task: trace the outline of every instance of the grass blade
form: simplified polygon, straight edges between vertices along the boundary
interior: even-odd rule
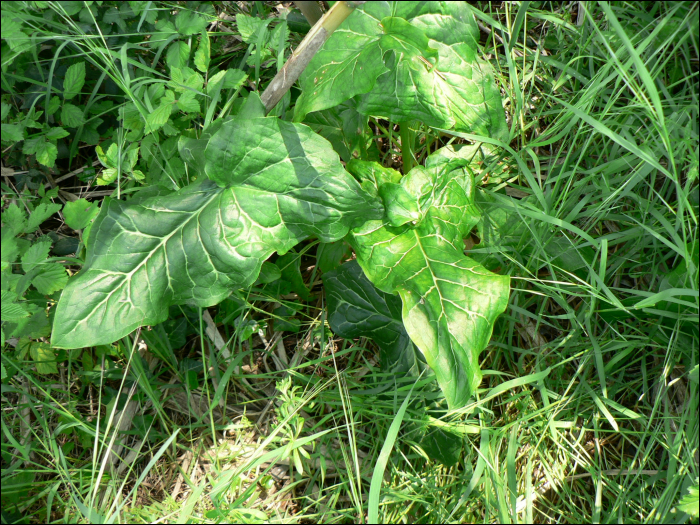
[[[370,487],[368,505],[368,523],[378,523],[378,511],[379,499],[384,472],[396,439],[415,385],[414,383],[393,420],[386,437],[373,472]]]

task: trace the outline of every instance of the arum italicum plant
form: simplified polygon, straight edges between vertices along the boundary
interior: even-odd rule
[[[508,134],[500,99],[489,65],[478,57],[478,26],[464,3],[371,2],[358,7],[327,40],[300,78],[302,93],[295,107],[295,123],[265,116],[265,105],[253,94],[237,114],[215,122],[202,133],[180,137],[180,155],[198,175],[197,181],[177,191],[147,188],[127,201],[112,200],[104,204],[88,236],[86,264],[65,288],[56,310],[52,343],[61,349],[111,343],[141,326],[164,322],[170,305],[189,304],[205,308],[218,304],[234,290],[254,284],[268,256],[284,253],[311,236],[328,243],[346,238],[367,278],[382,292],[401,297],[401,319],[409,338],[426,358],[451,408],[464,406],[481,380],[478,357],[490,339],[494,321],[506,308],[510,278],[492,273],[464,254],[463,240],[480,221],[481,213],[475,202],[475,183],[470,167],[474,151],[443,148],[403,175],[369,160],[354,159],[344,168],[330,143],[301,122],[307,114],[345,103],[362,118],[383,117],[407,127],[411,120],[506,141]],[[398,353],[410,351],[407,343]]]

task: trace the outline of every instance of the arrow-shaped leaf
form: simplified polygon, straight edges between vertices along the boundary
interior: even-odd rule
[[[398,227],[390,225],[389,221],[370,221],[352,231],[349,240],[356,252],[358,262],[371,281],[383,292],[399,294],[403,303],[402,316],[406,330],[433,370],[451,408],[463,406],[476,389],[481,379],[478,357],[489,341],[495,319],[506,309],[509,289],[509,278],[491,273],[463,253],[463,239],[478,221],[479,213],[473,202],[474,193],[472,173],[460,168],[465,162],[457,160],[428,168],[415,167],[401,182],[403,189],[415,199],[417,211],[423,218],[414,225],[410,222]],[[404,202],[384,200],[387,216],[391,218],[394,206],[404,209]],[[348,169],[360,176],[368,171],[359,169],[364,163],[357,161],[348,164]]]
[[[142,325],[155,324],[166,320],[169,305],[186,303],[205,307],[215,305],[236,288],[251,285],[258,276],[262,263],[275,251],[283,253],[313,234],[326,243],[335,241],[366,219],[382,216],[381,203],[363,192],[356,181],[346,173],[329,144],[305,126],[270,118],[227,121],[212,135],[204,152],[204,171],[211,180],[203,179],[170,195],[143,196],[129,202],[114,200],[104,204],[91,230],[85,267],[67,285],[57,306],[52,342],[57,347],[70,348],[110,343]]]

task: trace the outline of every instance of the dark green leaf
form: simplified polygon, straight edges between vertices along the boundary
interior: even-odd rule
[[[338,269],[325,273],[323,279],[328,303],[329,323],[335,334],[348,339],[360,337],[368,337],[374,340],[380,348],[382,369],[404,375],[410,373],[419,373],[424,365],[410,340],[401,320],[401,300],[397,297],[380,291],[368,280],[355,260],[343,264]]]
[[[52,254],[56,256],[65,256],[75,254],[79,247],[80,243],[79,239],[74,237],[61,237],[55,244],[51,251]]]
[[[462,449],[462,439],[459,437],[436,426],[429,426],[422,438],[420,444],[429,457],[436,459],[449,468],[454,465],[459,461]]]
[[[360,149],[362,142],[365,138],[364,133],[367,126],[367,117],[363,116],[356,110],[355,105],[347,102],[338,106],[321,111],[308,114],[303,121],[323,137],[330,141],[336,151],[345,162],[350,161],[354,152]]]
[[[169,305],[188,303],[204,307],[217,304],[235,288],[248,286],[256,280],[263,262],[275,251],[283,253],[312,234],[326,242],[337,240],[368,218],[381,216],[381,205],[361,191],[357,182],[347,174],[327,143],[306,127],[270,118],[228,121],[212,136],[205,150],[205,173],[218,184],[201,178],[194,184],[168,195],[159,195],[130,203],[114,199],[104,205],[91,230],[85,266],[77,276],[70,280],[57,306],[52,341],[58,347],[72,348],[112,342],[144,324],[155,324],[166,319]]]
[[[122,17],[122,15],[116,7],[108,7],[102,19],[103,23],[108,24],[116,24],[120,30],[124,31],[126,29],[126,25]]]
[[[264,284],[270,283],[282,277],[282,273],[277,265],[266,261],[262,265],[260,273],[257,282]]]
[[[320,243],[317,252],[317,260],[318,268],[324,273],[329,272],[339,267],[344,259],[348,259],[352,252],[350,247],[343,239],[332,243]]]
[[[275,264],[280,269],[281,277],[292,285],[292,290],[298,294],[301,299],[308,300],[312,297],[307,287],[304,282],[301,274],[300,265],[301,260],[300,255],[293,251],[290,252],[283,255],[278,258]]]

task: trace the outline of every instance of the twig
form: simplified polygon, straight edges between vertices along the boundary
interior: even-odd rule
[[[273,109],[295,82],[330,35],[349,15],[353,11],[355,2],[351,3],[344,1],[337,1],[312,28],[282,68],[273,79],[263,93],[261,97],[267,113]]]
[[[53,181],[54,185],[60,182],[76,175],[82,172],[90,167],[94,167],[100,164],[99,160],[97,160],[92,163],[92,165],[88,166],[87,165],[68,173],[58,178]],[[53,185],[49,182],[45,184],[45,188],[49,188]]]

